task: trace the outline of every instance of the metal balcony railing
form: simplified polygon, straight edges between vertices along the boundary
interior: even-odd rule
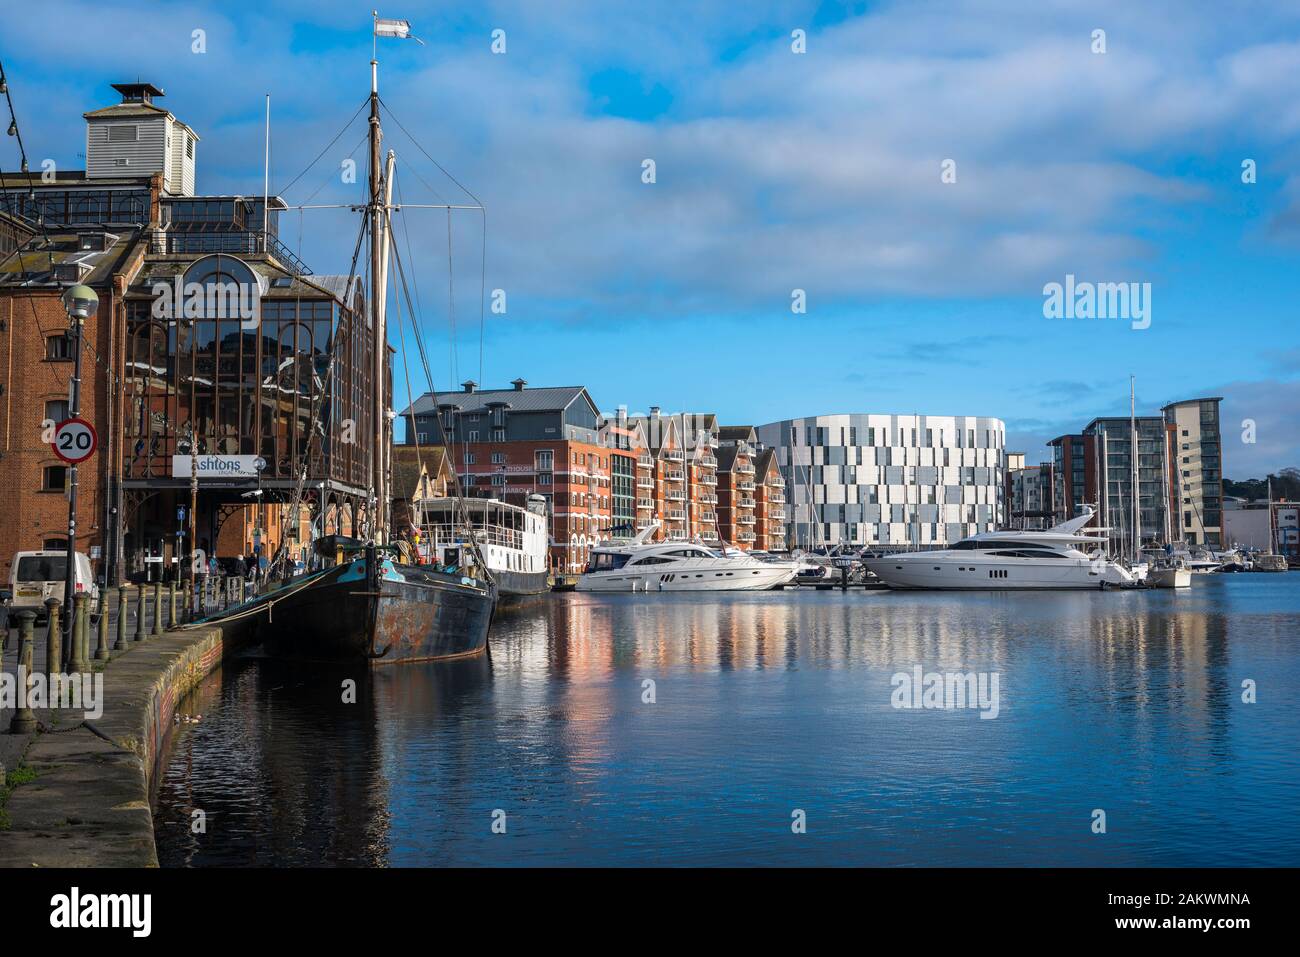
[[[171,254],[187,254],[228,253],[250,255],[265,251],[281,262],[291,273],[301,276],[311,275],[313,271],[274,236],[267,235],[264,251],[262,230],[251,230],[196,232],[174,229],[163,233],[161,243],[164,252]]]

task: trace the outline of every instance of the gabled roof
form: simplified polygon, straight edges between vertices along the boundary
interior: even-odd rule
[[[410,500],[419,490],[419,481],[422,473],[435,480],[444,474],[450,477],[450,468],[445,448],[441,446],[424,446],[418,447],[394,445],[392,449],[392,464],[393,494],[395,498]]]
[[[718,429],[719,439],[722,443],[730,442],[743,441],[753,444],[756,440],[756,435],[754,427],[749,425],[741,426],[723,426]]]
[[[761,479],[765,479],[768,474],[772,471],[776,461],[775,449],[770,447],[763,449],[756,454],[754,458],[754,462],[757,476]]]
[[[580,399],[588,404],[594,413],[598,411],[583,386],[563,386],[514,389],[476,390],[472,392],[458,391],[439,392],[435,403],[433,394],[426,392],[400,413],[401,415],[424,414],[437,411],[438,405],[455,405],[462,413],[487,412],[491,403],[503,403],[512,412],[534,412],[563,411]]]
[[[670,445],[674,448],[681,448],[680,429],[675,418],[668,416],[633,416],[628,419],[629,424],[636,423],[641,429],[648,449],[657,456]]]
[[[392,494],[395,499],[404,500],[414,499],[419,491],[420,479],[424,471],[422,460],[416,453],[424,450],[394,446],[392,450]]]
[[[716,457],[718,460],[717,473],[729,473],[733,468],[738,451],[737,445],[723,445],[717,450]]]

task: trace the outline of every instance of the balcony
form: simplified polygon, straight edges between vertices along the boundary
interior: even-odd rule
[[[654,489],[654,482],[652,478],[638,476],[636,483],[636,488],[649,489]]]
[[[755,474],[755,468],[752,463],[736,462],[733,467],[733,471],[737,473],[751,475]]]
[[[645,468],[649,469],[654,467],[654,460],[652,456],[644,454],[638,455],[637,464],[638,468]]]
[[[754,491],[756,487],[754,481],[739,481],[736,486],[739,490],[746,491]]]
[[[755,500],[752,498],[741,498],[737,503],[737,508],[742,508],[753,509],[756,504]]]
[[[715,475],[709,474],[705,474],[698,477],[697,480],[700,484],[710,486],[717,486],[717,479]]]
[[[639,510],[650,510],[654,508],[655,504],[653,499],[638,499],[636,505]]]
[[[700,520],[702,523],[715,524],[717,520],[716,513],[707,512],[700,515]]]
[[[667,518],[672,521],[685,521],[685,514],[684,510],[676,509],[671,509],[666,514]]]
[[[741,515],[736,518],[737,525],[756,525],[756,520],[753,515]]]
[[[785,512],[783,508],[779,507],[772,507],[769,503],[769,507],[767,511],[767,517],[769,521],[782,521],[785,517]]]
[[[671,482],[675,482],[679,483],[684,481],[685,477],[684,472],[680,471],[671,471],[667,473],[667,480]]]
[[[680,489],[671,489],[665,494],[665,498],[672,501],[685,501],[685,493]]]
[[[666,459],[681,462],[684,458],[684,453],[680,450],[665,450],[663,454]]]
[[[172,229],[160,235],[155,245],[162,245],[162,251],[171,254],[192,254],[225,253],[249,255],[266,251],[287,267],[288,271],[298,276],[311,276],[311,270],[274,236],[267,235],[264,245],[261,230],[215,231],[190,231],[175,223]]]
[[[754,533],[749,531],[741,531],[736,536],[736,540],[743,542],[754,542],[756,537]]]
[[[716,505],[718,501],[718,498],[716,494],[706,492],[698,494],[698,501],[704,504]]]
[[[712,455],[707,453],[700,456],[697,461],[701,466],[708,467],[716,467],[719,461]]]

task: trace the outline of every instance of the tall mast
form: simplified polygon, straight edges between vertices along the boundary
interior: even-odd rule
[[[370,260],[372,332],[372,422],[373,436],[372,465],[373,513],[370,524],[372,540],[382,545],[386,537],[384,506],[386,498],[384,467],[384,448],[387,439],[384,394],[386,356],[385,305],[377,287],[383,275],[382,234],[384,227],[384,205],[381,191],[380,156],[382,135],[380,125],[377,85],[377,59],[371,59],[372,85],[370,98],[369,141],[370,150],[369,177]]]
[[[1132,560],[1135,564],[1139,561],[1140,551],[1140,509],[1139,486],[1138,445],[1135,410],[1135,377],[1130,375],[1130,424],[1132,507]]]

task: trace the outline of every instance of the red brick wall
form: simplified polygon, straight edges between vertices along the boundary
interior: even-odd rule
[[[46,401],[67,399],[74,366],[71,361],[46,361],[45,336],[67,331],[69,322],[57,289],[42,290],[0,290],[0,319],[5,323],[0,335],[0,382],[4,389],[0,402],[0,464],[6,483],[5,505],[0,510],[0,566],[7,582],[15,551],[40,548],[47,539],[66,538],[68,503],[63,491],[42,491],[43,470],[50,465],[63,465],[41,435]],[[105,516],[105,470],[111,460],[104,450],[109,435],[106,412],[107,366],[110,353],[109,318],[116,310],[116,300],[110,288],[97,288],[100,299],[99,312],[84,325],[81,415],[93,424],[99,434],[99,451],[79,467],[79,494],[77,516],[78,550],[89,552],[91,545],[102,545]]]

